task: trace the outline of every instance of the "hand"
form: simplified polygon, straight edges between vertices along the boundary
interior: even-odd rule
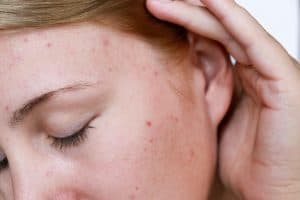
[[[232,0],[201,0],[205,7],[192,4],[200,2],[195,0],[191,2],[164,0],[148,0],[147,5],[150,11],[158,18],[183,26],[191,32],[204,36],[222,43],[229,53],[238,61],[235,68],[236,74],[242,85],[243,92],[225,124],[220,131],[221,138],[219,152],[220,175],[223,182],[240,198],[252,200],[300,199],[300,64],[290,56],[278,42],[268,34],[248,12]]]

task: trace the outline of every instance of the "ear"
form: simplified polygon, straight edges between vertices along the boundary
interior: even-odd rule
[[[233,70],[232,65],[229,58],[229,55],[221,44],[206,38],[201,37],[191,33],[189,35],[189,41],[191,50],[191,54],[194,66],[196,71],[200,71],[203,73],[194,73],[197,74],[201,74],[202,77],[204,77],[205,87],[201,89],[204,90],[205,97],[207,108],[214,126],[217,127],[221,121],[224,117],[231,103],[234,83],[233,82]]]

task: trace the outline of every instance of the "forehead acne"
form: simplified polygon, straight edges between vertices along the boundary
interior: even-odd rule
[[[109,47],[110,46],[110,42],[109,38],[105,37],[103,37],[102,41],[102,45],[105,47]]]
[[[47,48],[51,48],[52,47],[52,43],[51,42],[47,42],[46,45]]]

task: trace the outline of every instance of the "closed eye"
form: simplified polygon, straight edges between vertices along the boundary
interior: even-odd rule
[[[90,125],[91,121],[95,118],[93,118],[79,130],[69,136],[60,138],[51,136],[48,136],[52,141],[51,145],[56,148],[60,150],[62,150],[66,148],[76,147],[83,143],[87,138],[88,135],[87,134],[89,129],[91,129],[96,128]]]

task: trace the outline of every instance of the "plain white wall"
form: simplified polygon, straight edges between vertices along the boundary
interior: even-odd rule
[[[299,15],[300,0],[237,0],[239,3],[249,10],[268,31],[278,40],[282,43],[292,56],[297,57],[300,61],[300,38],[299,29],[300,21],[299,23],[300,13]]]

